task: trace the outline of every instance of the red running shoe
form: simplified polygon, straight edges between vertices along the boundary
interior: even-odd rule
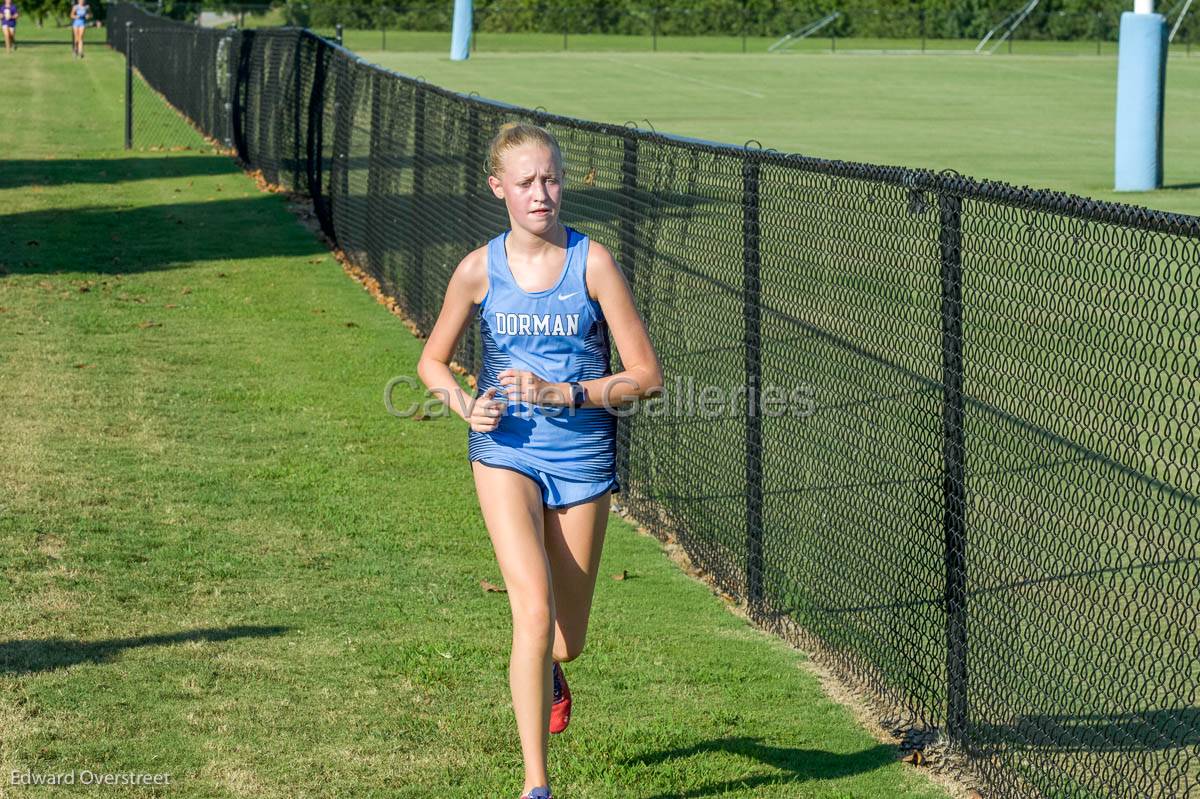
[[[557,734],[563,732],[568,725],[570,719],[571,703],[571,694],[564,675],[558,662],[553,662],[553,700],[550,717],[549,730],[550,734]]]

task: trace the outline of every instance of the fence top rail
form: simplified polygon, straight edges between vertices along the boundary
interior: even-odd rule
[[[341,56],[371,71],[416,85],[436,94],[482,108],[523,116],[541,124],[552,124],[624,138],[629,138],[813,173],[897,186],[916,192],[943,194],[1100,223],[1111,224],[1200,240],[1200,216],[1156,210],[1130,204],[1111,202],[1049,189],[1040,189],[962,175],[951,169],[940,171],[821,158],[751,146],[751,141],[741,146],[640,128],[633,121],[622,125],[592,121],[553,113],[540,108],[532,109],[468,93],[458,92],[371,62],[344,46],[307,28],[286,26],[255,30],[255,35],[296,34],[313,38]]]

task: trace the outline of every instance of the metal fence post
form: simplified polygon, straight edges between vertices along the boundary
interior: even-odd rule
[[[241,54],[240,47],[235,50],[235,29],[230,28],[225,35],[228,74],[227,79],[227,100],[225,104],[225,114],[226,134],[224,138],[224,144],[227,149],[234,146],[234,132],[240,122],[239,113],[238,93],[240,84]]]
[[[947,668],[947,732],[953,738],[960,738],[965,733],[968,710],[967,695],[966,496],[964,458],[964,413],[963,396],[961,198],[942,191],[939,195],[940,217],[942,380],[943,388],[943,510]]]
[[[743,304],[747,403],[746,412],[746,523],[747,527],[746,572],[747,602],[752,617],[758,616],[763,607],[762,442],[761,417],[760,259],[759,188],[760,163],[748,159],[743,162],[743,179]]]
[[[301,191],[303,175],[307,173],[305,162],[306,156],[302,125],[303,113],[303,71],[301,67],[305,40],[303,36],[297,36],[292,52],[292,70],[293,94],[292,123],[293,127],[292,160],[292,181],[291,188],[295,191]]]
[[[367,184],[367,199],[365,211],[367,218],[367,262],[369,270],[378,279],[383,277],[386,264],[384,259],[387,221],[384,217],[385,172],[387,165],[384,159],[385,113],[384,81],[380,73],[370,73],[370,119]]]
[[[325,90],[328,66],[328,45],[324,39],[318,37],[316,41],[313,70],[313,81],[308,103],[306,154],[306,167],[307,187],[323,232],[334,240],[333,224],[329,212],[328,200],[323,189],[323,175]]]
[[[632,291],[635,291],[637,277],[636,244],[636,209],[639,197],[637,178],[639,154],[639,140],[632,132],[626,134],[623,141],[623,155],[621,171],[620,209],[618,213],[618,226],[619,264],[624,270]],[[628,486],[630,427],[636,414],[625,414],[618,417],[616,465],[619,480],[622,486]],[[626,442],[624,446],[619,446],[622,441]]]
[[[126,65],[125,84],[125,112],[124,149],[128,150],[132,149],[133,133],[133,76],[132,53],[132,22],[126,21],[125,26],[126,39],[125,44]]]
[[[416,86],[413,107],[413,142],[412,165],[413,172],[412,193],[408,214],[410,256],[406,282],[406,298],[410,307],[410,313],[422,329],[427,332],[425,307],[423,303],[424,289],[424,250],[422,228],[417,219],[426,202],[425,193],[426,141],[425,120],[426,90],[421,86]]]
[[[473,104],[468,109],[466,158],[463,166],[464,206],[464,215],[472,246],[477,242],[476,233],[482,229],[480,209],[480,193],[482,189],[480,181],[484,160],[479,108]],[[476,335],[477,325],[472,324],[466,336],[466,368],[473,374],[477,374],[476,363]]]
[[[343,45],[343,25],[339,22],[335,27],[336,42],[339,46]]]

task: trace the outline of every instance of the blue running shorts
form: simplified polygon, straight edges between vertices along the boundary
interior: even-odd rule
[[[558,477],[508,459],[501,460],[494,455],[486,459],[475,459],[480,463],[492,467],[508,469],[527,476],[537,484],[541,491],[543,506],[553,509],[562,509],[593,500],[610,491],[619,493],[620,487],[615,475],[610,479],[598,481],[582,481]]]

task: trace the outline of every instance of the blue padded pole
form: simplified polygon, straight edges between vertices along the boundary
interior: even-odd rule
[[[1166,18],[1158,13],[1122,13],[1120,27],[1115,149],[1115,191],[1145,191],[1161,188],[1163,180],[1163,120],[1167,43]]]
[[[472,28],[473,0],[455,0],[450,57],[453,61],[467,60],[469,56],[469,48]]]

